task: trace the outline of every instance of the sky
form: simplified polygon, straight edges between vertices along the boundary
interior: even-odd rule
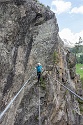
[[[57,19],[57,21],[59,28],[59,34],[62,40],[66,39],[64,40],[66,41],[67,39],[71,45],[71,46],[77,42],[79,41],[79,37],[81,37],[83,41],[83,0],[38,0],[41,2],[39,3],[43,3],[46,7],[47,5],[51,7],[49,8],[54,12]]]

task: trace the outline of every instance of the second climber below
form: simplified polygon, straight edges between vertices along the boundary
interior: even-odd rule
[[[38,83],[39,83],[41,77],[42,67],[40,63],[38,63],[36,67],[37,71]]]

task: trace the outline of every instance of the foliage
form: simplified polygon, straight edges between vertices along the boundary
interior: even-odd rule
[[[82,87],[83,89],[83,76],[81,79]]]
[[[54,50],[53,57],[53,63],[56,64],[59,62],[59,56],[57,52],[55,51]]]
[[[82,84],[82,88],[83,86],[83,64],[76,64],[76,73],[80,75],[81,82]]]
[[[50,9],[50,6],[47,5],[47,8]]]
[[[81,45],[79,46],[77,51],[79,52],[77,53],[83,53],[83,45]],[[75,54],[76,52],[76,47],[72,47],[74,48],[70,48],[70,51]]]
[[[81,114],[83,114],[83,104],[81,104],[79,105]]]
[[[46,6],[44,4],[39,2],[39,0],[32,0],[38,3],[43,7]]]
[[[83,41],[81,37],[79,37],[79,41],[75,43],[75,47],[72,48],[72,51],[75,53],[79,53],[80,49],[82,50],[83,48],[83,43],[82,45]]]
[[[79,43],[78,41],[75,45],[75,47],[71,48],[70,51],[75,54],[77,63],[82,63],[83,65],[83,43],[82,45],[83,41],[81,37],[79,37]]]
[[[40,6],[41,4],[43,8],[44,6],[44,4],[40,3]]]
[[[76,70],[77,74],[79,74],[81,79],[82,87],[83,89],[83,71],[82,67],[83,69],[83,64],[77,64],[76,66]],[[83,115],[83,100],[82,102],[79,98],[78,100],[80,108],[80,111]]]
[[[78,98],[78,102],[81,104],[83,104],[83,101],[82,100]]]
[[[83,101],[78,98],[78,101],[81,114],[83,114]]]
[[[83,64],[83,55],[80,55],[80,63]]]
[[[79,63],[83,64],[83,55],[80,55],[80,57],[78,56],[76,57],[77,63]]]
[[[80,79],[81,78],[83,77],[83,71],[82,67],[83,69],[83,64],[76,64],[76,73],[80,75]]]
[[[36,2],[38,2],[38,0],[33,0]]]
[[[47,89],[46,88],[46,85],[44,80],[42,76],[40,79],[40,84],[43,90]]]

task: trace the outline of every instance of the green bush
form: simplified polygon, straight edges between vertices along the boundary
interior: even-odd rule
[[[83,64],[83,55],[79,55],[81,56],[76,56],[76,62],[79,63]]]
[[[44,4],[40,3],[40,6],[41,4],[43,8],[44,6]]]
[[[33,0],[36,2],[38,2],[38,0]]]
[[[55,51],[54,50],[53,57],[53,63],[56,64],[59,62],[59,56],[57,52]]]
[[[79,106],[81,114],[83,114],[83,104],[80,104]]]
[[[80,75],[80,79],[82,84],[82,89],[83,87],[83,71],[82,67],[83,69],[83,64],[76,64],[76,73]]]
[[[83,76],[81,79],[82,87],[83,89]]]
[[[46,88],[45,79],[44,81],[43,77],[41,77],[40,80],[40,84],[44,91]]]
[[[77,100],[78,100],[80,111],[82,115],[83,113],[83,101],[82,100],[78,98]]]
[[[83,104],[83,101],[82,100],[78,98],[78,102],[79,104]]]

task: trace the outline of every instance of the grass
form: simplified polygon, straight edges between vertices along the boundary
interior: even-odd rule
[[[83,71],[82,67],[83,69],[83,64],[76,64],[76,73],[80,75],[81,82],[82,84],[82,89],[83,87]]]
[[[83,78],[83,69],[80,68],[83,68],[83,64],[76,64],[76,73],[80,75],[80,78]]]
[[[83,71],[82,67],[83,69],[83,64],[76,64],[76,73],[80,75],[81,82],[82,84],[82,89],[83,87]],[[83,114],[83,101],[82,101],[79,99],[78,98],[79,106],[81,114]]]

